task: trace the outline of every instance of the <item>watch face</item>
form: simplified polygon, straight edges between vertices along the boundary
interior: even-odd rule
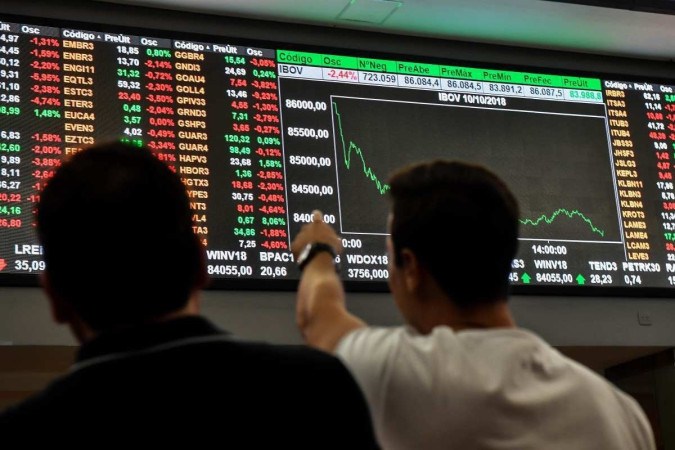
[[[300,265],[305,261],[309,254],[312,248],[312,243],[308,243],[303,249],[299,255],[297,260],[297,264]]]

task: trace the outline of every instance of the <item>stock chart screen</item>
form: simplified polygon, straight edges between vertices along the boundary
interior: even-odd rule
[[[675,86],[594,76],[460,66],[413,57],[385,59],[334,51],[308,52],[225,40],[129,29],[112,31],[94,24],[71,26],[23,23],[15,20],[0,23],[0,277],[41,273],[45,266],[33,226],[33,212],[41,190],[64,159],[92,143],[113,139],[147,147],[181,176],[191,199],[195,232],[206,247],[210,277],[229,280],[297,280],[298,274],[289,248],[291,240],[316,208],[340,232],[344,246],[341,275],[348,282],[384,284],[388,276],[385,248],[388,175],[403,164],[434,158],[459,159],[486,165],[504,178],[521,204],[520,248],[508,278],[516,286],[574,286],[667,288],[675,284],[675,189],[672,166],[675,155]]]

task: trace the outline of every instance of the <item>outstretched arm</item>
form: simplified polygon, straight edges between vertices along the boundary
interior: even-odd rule
[[[296,311],[296,321],[306,343],[310,345],[326,351],[333,352],[341,338],[351,331],[366,325],[362,320],[347,311],[345,303],[345,294],[342,282],[335,270],[332,254],[324,251],[317,254],[309,261],[302,272],[297,294]],[[305,225],[293,241],[291,248],[296,259],[307,244],[319,242],[328,244],[339,254],[342,250],[342,244],[340,239],[333,229],[322,221],[322,213],[318,211],[313,211],[313,222]]]

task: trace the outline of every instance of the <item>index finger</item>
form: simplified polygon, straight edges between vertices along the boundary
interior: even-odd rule
[[[323,215],[321,211],[317,209],[316,209],[312,211],[312,221],[315,222],[322,222]]]

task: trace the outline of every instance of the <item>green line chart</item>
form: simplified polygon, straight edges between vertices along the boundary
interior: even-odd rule
[[[347,169],[351,169],[351,159],[352,151],[359,156],[362,163],[364,173],[375,185],[380,194],[383,195],[390,189],[389,185],[381,182],[370,167],[366,163],[362,151],[354,142],[350,140],[348,149],[347,146],[342,127],[341,117],[336,103],[332,102],[335,115],[337,119],[337,124],[342,146],[344,162]]]
[[[331,95],[328,109],[331,113],[339,214],[342,233],[367,234],[386,234],[386,222],[382,218],[389,214],[390,203],[383,198],[390,188],[386,183],[388,175],[399,168],[417,162],[437,159],[466,161],[488,167],[504,180],[520,203],[520,240],[582,242],[621,244],[622,234],[612,177],[605,122],[593,116],[544,114],[525,110],[513,111],[477,108],[464,108],[409,101]],[[553,164],[550,155],[562,155]],[[574,153],[569,153],[569,148],[582,149]]]
[[[579,211],[577,209],[570,211],[564,208],[560,208],[552,213],[550,216],[544,214],[536,219],[520,219],[520,223],[524,225],[538,226],[543,222],[550,225],[555,220],[562,215],[571,219],[575,217],[578,217],[588,224],[591,231],[603,237],[605,236],[605,231],[595,226],[589,218]]]

